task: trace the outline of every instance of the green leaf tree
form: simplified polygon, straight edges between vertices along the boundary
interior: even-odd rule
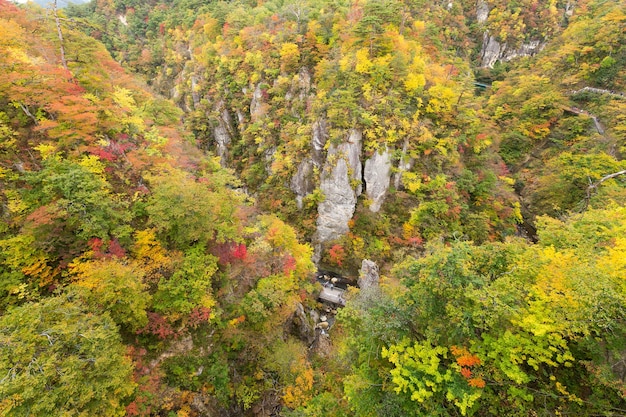
[[[236,216],[237,206],[243,202],[244,196],[227,189],[221,183],[213,186],[210,179],[199,180],[180,170],[169,168],[162,173],[148,178],[153,189],[148,201],[147,210],[149,217],[149,222],[166,242],[180,248],[187,248],[195,243],[206,244],[214,241],[223,242],[229,240],[236,240],[239,234],[238,221]]]
[[[10,416],[51,416],[55,415],[72,416],[124,416],[125,404],[134,391],[135,385],[132,381],[132,364],[125,354],[125,349],[117,332],[117,328],[107,313],[96,315],[89,311],[72,295],[62,295],[12,309],[0,319],[0,372],[2,376],[0,383],[0,414]]]

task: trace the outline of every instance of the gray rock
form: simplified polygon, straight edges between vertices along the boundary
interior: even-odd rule
[[[176,85],[169,90],[169,97],[172,101],[177,102],[179,101],[182,95],[179,88]]]
[[[570,17],[573,15],[575,7],[575,1],[569,0],[568,0],[565,7],[565,16],[569,18]]]
[[[321,119],[313,123],[312,128],[312,139],[311,143],[313,152],[312,153],[313,159],[317,162],[321,164],[322,161],[324,148],[328,139],[328,132],[327,125],[325,119]]]
[[[311,158],[305,158],[299,165],[295,175],[292,179],[290,185],[291,190],[296,194],[296,202],[299,209],[303,209],[302,202],[304,197],[313,192],[315,188],[314,177],[314,168],[315,164]]]
[[[347,141],[343,143],[337,148],[337,152],[344,154],[349,164],[351,179],[359,183],[358,184],[355,191],[358,197],[362,192],[363,187],[361,183],[362,177],[362,166],[360,161],[360,157],[362,150],[362,131],[355,129],[351,129],[349,136]],[[329,155],[332,153],[329,149]]]
[[[358,130],[352,128],[346,141],[338,145],[329,147],[327,158],[325,163],[320,186],[325,198],[318,207],[317,232],[317,242],[323,243],[337,238],[349,231],[348,222],[352,217],[356,206],[357,196],[363,191],[361,182],[362,170],[360,160],[362,133]],[[353,187],[353,180],[359,182],[355,190]]]
[[[483,36],[483,42],[481,52],[481,66],[486,67],[492,68],[495,63],[501,58],[503,52],[507,45],[502,45],[498,42],[494,36],[490,36],[488,32],[485,32]]]
[[[365,162],[364,171],[364,178],[366,186],[366,194],[372,201],[369,210],[375,213],[379,211],[384,200],[389,187],[391,175],[391,156],[386,147],[382,153],[375,152],[373,156]]]
[[[313,347],[314,353],[323,358],[332,355],[332,343],[329,335],[325,333],[320,333]]]
[[[303,101],[307,98],[310,92],[311,86],[311,75],[309,71],[306,67],[302,67],[299,72],[298,77],[298,81],[300,92],[299,98]]]
[[[299,338],[309,344],[313,343],[316,337],[315,326],[316,321],[309,318],[306,313],[304,306],[300,303],[297,303],[295,312],[293,314],[290,321],[291,327],[291,333]]]
[[[323,118],[313,123],[312,127],[311,148],[310,157],[305,157],[300,163],[295,173],[290,182],[290,188],[296,195],[296,204],[300,210],[303,206],[303,198],[314,191],[316,186],[315,167],[319,168],[323,165],[324,159],[324,148],[328,138],[326,123]]]
[[[476,6],[476,13],[477,23],[482,24],[486,22],[490,11],[487,2],[484,0],[478,0]]]
[[[364,259],[360,270],[358,281],[359,288],[361,289],[361,292],[373,289],[379,288],[379,269],[376,263],[370,260]]]
[[[272,166],[272,164],[274,160],[274,156],[276,152],[276,148],[277,147],[273,146],[268,148],[264,151],[265,164],[265,168],[268,175],[272,175],[273,171]]]
[[[237,109],[236,111],[237,119],[239,126],[242,126],[245,120],[245,118],[243,113],[241,110]]]
[[[348,232],[349,228],[348,223],[354,213],[357,199],[355,191],[351,187],[350,180],[348,173],[348,165],[344,159],[340,158],[335,164],[335,166],[328,175],[323,175],[320,188],[326,198],[318,205],[317,232],[317,240],[322,243],[335,239]]]
[[[200,95],[198,92],[198,79],[196,75],[192,74],[190,78],[191,86],[191,94],[194,107],[198,106],[200,102]]]
[[[226,166],[228,155],[228,148],[231,142],[232,126],[232,120],[230,115],[223,102],[219,102],[217,106],[217,110],[220,111],[220,115],[217,125],[213,130],[213,134],[216,145],[216,153],[220,158],[220,162],[222,166]]]
[[[252,122],[257,121],[264,113],[264,108],[262,100],[262,92],[260,82],[254,90],[251,100],[250,107],[250,114]]]
[[[405,139],[402,150],[396,173],[394,175],[394,188],[399,189],[402,184],[402,178],[403,172],[410,170],[412,166],[414,161],[408,157],[408,146],[409,144],[408,139]]]
[[[489,35],[489,33],[485,31],[483,38],[483,43],[481,51],[481,66],[492,68],[497,61],[509,61],[519,57],[528,56],[533,56],[542,50],[545,46],[545,42],[537,40],[530,41],[521,45],[517,48],[509,48],[506,43],[499,43],[494,36]]]
[[[313,309],[312,308],[309,312],[310,319],[312,323],[316,323],[320,321],[320,316],[317,310]]]

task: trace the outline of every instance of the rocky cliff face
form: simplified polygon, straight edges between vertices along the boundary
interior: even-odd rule
[[[483,67],[493,68],[494,64],[499,61],[509,61],[519,57],[532,56],[540,52],[546,45],[545,38],[527,39],[517,46],[513,46],[509,43],[499,41],[497,37],[486,28],[483,34],[482,45],[480,55],[480,65]],[[476,20],[479,25],[487,27],[491,10],[488,3],[484,0],[478,0],[476,4]],[[565,13],[571,13],[569,1]]]
[[[346,140],[337,146],[333,145],[329,148],[327,157],[322,174],[320,188],[325,197],[318,207],[317,232],[317,242],[322,243],[335,239],[349,231],[348,223],[355,211],[357,198],[362,193],[362,186],[361,182],[362,168],[360,160],[361,150],[362,134],[359,130],[353,129]]]
[[[310,156],[306,157],[298,166],[296,173],[291,180],[290,184],[290,188],[296,196],[296,204],[299,209],[303,209],[303,198],[313,192],[317,185],[317,179],[315,173],[315,168],[320,169],[324,163],[324,149],[328,136],[326,123],[324,119],[321,119],[313,123],[312,130],[311,147]]]
[[[281,210],[295,222],[306,226],[305,236],[321,247],[346,234],[358,204],[358,198],[363,191],[368,198],[363,200],[373,214],[379,212],[388,196],[391,183],[397,190],[402,190],[403,173],[423,170],[414,166],[430,158],[415,151],[412,133],[386,145],[383,138],[363,131],[363,123],[346,109],[333,107],[332,77],[321,77],[311,59],[291,62],[277,45],[274,55],[266,53],[265,46],[252,54],[256,40],[248,39],[247,43],[252,48],[239,64],[231,80],[225,69],[212,75],[205,65],[198,63],[194,69],[189,61],[180,66],[179,88],[170,92],[182,107],[195,111],[196,118],[209,117],[205,126],[199,123],[198,134],[220,158],[222,163],[236,170],[264,208]],[[510,3],[487,0],[476,0],[474,9],[451,2],[431,6],[445,8],[445,13],[455,16],[467,23],[473,42],[482,40],[481,54],[477,59],[483,67],[492,67],[497,62],[538,53],[544,46],[542,39],[534,40],[529,31],[517,30],[528,22],[543,24],[543,18],[527,17],[528,7],[518,14]],[[516,18],[516,24],[504,25],[501,17],[507,13]],[[228,42],[216,42],[219,52],[228,57]],[[194,58],[189,45],[181,45],[181,54]],[[324,197],[317,207],[311,207],[311,195]],[[358,76],[361,82],[369,78],[362,69]],[[263,62],[255,63],[256,56],[263,56]],[[300,48],[297,53],[308,55],[307,50]],[[264,202],[261,191],[270,196]],[[220,61],[213,61],[215,67],[220,68]],[[406,93],[399,83],[399,94]],[[371,148],[379,150],[370,155]],[[247,77],[253,71],[256,77]],[[281,60],[272,61],[278,55]],[[333,61],[331,54],[326,59]]]
[[[358,280],[358,284],[361,292],[374,290],[379,288],[379,270],[378,265],[374,262],[365,258],[362,262]]]
[[[517,48],[511,48],[505,43],[498,42],[495,37],[486,32],[484,34],[481,52],[481,66],[492,68],[497,61],[502,61],[506,62],[519,57],[532,56],[540,52],[545,46],[545,42],[538,40],[534,40],[523,44]]]
[[[410,170],[413,164],[413,160],[408,157],[408,150],[409,142],[407,138],[403,143],[402,151],[396,172],[393,177],[394,185],[395,188],[398,189],[402,186],[402,178],[403,172]]]
[[[262,94],[261,85],[257,84],[253,91],[252,97],[250,105],[250,114],[252,122],[257,121],[260,117],[264,115],[265,111],[264,110],[264,106],[262,100]]]
[[[366,193],[371,202],[369,209],[373,212],[379,212],[389,187],[391,175],[391,155],[386,147],[382,152],[375,152],[373,156],[366,161],[364,169],[364,179],[366,186]]]
[[[217,111],[220,115],[217,121],[217,124],[213,130],[213,134],[215,142],[215,153],[220,157],[221,165],[226,166],[228,158],[229,148],[232,139],[231,136],[233,131],[232,120],[230,114],[226,108],[222,100],[217,106]]]
[[[479,24],[483,24],[487,21],[489,14],[489,7],[486,1],[482,0],[478,0],[476,6],[476,17],[477,21]]]

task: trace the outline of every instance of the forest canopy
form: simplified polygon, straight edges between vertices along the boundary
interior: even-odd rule
[[[536,1],[272,0],[268,1],[132,0],[94,1],[61,9],[0,1],[0,399],[0,416],[356,416],[624,416],[626,399],[626,6],[618,0]]]

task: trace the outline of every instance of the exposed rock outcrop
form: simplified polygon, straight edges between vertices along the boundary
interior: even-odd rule
[[[338,148],[338,152],[344,154],[349,164],[351,181],[352,180],[357,183],[355,191],[357,198],[362,192],[363,186],[361,182],[362,178],[362,167],[360,159],[362,148],[362,132],[356,129],[352,129],[346,142],[342,143]],[[329,157],[332,153],[329,149]]]
[[[262,100],[263,95],[260,82],[256,86],[253,92],[250,104],[250,115],[252,122],[257,121],[260,117],[264,115],[264,108]]]
[[[299,165],[295,175],[292,178],[290,185],[291,190],[296,194],[296,202],[298,209],[303,209],[303,198],[309,194],[312,193],[315,188],[314,177],[314,161],[310,158],[305,158]]]
[[[545,42],[540,40],[533,40],[522,44],[518,47],[512,47],[506,43],[500,42],[486,30],[483,35],[483,39],[481,51],[481,66],[492,68],[497,61],[509,61],[518,57],[527,56],[533,56],[542,50],[545,46]],[[484,0],[477,0],[476,7],[476,17],[477,23],[481,25],[487,22],[490,13],[489,4]]]
[[[568,18],[572,16],[575,8],[575,1],[571,0],[568,0],[565,7],[565,16]]]
[[[290,333],[297,337],[309,345],[314,342],[316,335],[315,326],[316,320],[307,316],[304,306],[300,303],[296,303],[296,309],[291,318],[287,323],[290,325]]]
[[[386,147],[382,153],[375,152],[373,156],[365,162],[364,171],[364,179],[366,186],[366,193],[371,201],[369,208],[372,212],[378,212],[380,209],[389,188],[391,173],[391,155]]]
[[[333,146],[329,148],[321,180],[320,188],[326,198],[318,205],[317,233],[317,242],[322,243],[335,239],[349,231],[348,222],[352,217],[355,210],[357,198],[362,190],[361,178],[362,170],[360,159],[362,135],[360,131],[352,129],[346,141],[337,146]],[[356,181],[356,187],[353,186]]]
[[[379,288],[379,269],[376,263],[365,258],[362,262],[358,280],[358,284],[361,292]]]
[[[217,104],[217,111],[219,111],[220,117],[218,118],[218,122],[213,131],[213,134],[216,145],[216,154],[220,157],[221,165],[226,166],[228,155],[228,149],[231,142],[231,134],[233,129],[231,116],[223,102]]]
[[[314,191],[316,186],[315,169],[322,166],[324,159],[324,149],[328,136],[325,120],[321,119],[313,123],[312,129],[311,150],[310,156],[301,161],[295,174],[292,178],[290,184],[290,188],[296,195],[296,204],[300,210],[303,206],[303,198]]]
[[[408,153],[408,146],[409,144],[408,139],[405,139],[403,146],[401,155],[398,164],[396,173],[394,175],[394,188],[399,189],[402,184],[402,178],[403,172],[410,170],[414,162],[409,158]]]
[[[484,0],[478,0],[476,6],[476,18],[478,23],[481,24],[485,23],[487,21],[489,13],[490,12],[489,7],[486,1]]]
[[[328,134],[327,123],[323,118],[313,123],[312,130],[312,157],[315,162],[321,165],[323,161],[323,151],[325,146],[328,139]]]
[[[320,334],[313,348],[314,352],[319,356],[323,358],[330,356],[332,351],[332,344],[330,336],[327,334]]]
[[[194,74],[193,73],[190,77],[191,87],[191,95],[194,107],[195,108],[199,107],[200,101],[200,97],[198,84],[199,78]]]
[[[534,40],[523,44],[516,48],[511,48],[505,43],[498,42],[495,37],[486,32],[485,31],[481,52],[481,66],[492,68],[497,61],[509,61],[516,58],[526,56],[532,56],[540,52],[545,46],[545,42]]]
[[[309,95],[311,87],[311,75],[309,71],[306,67],[302,67],[298,75],[298,84],[300,92],[299,96],[300,100],[304,101]]]
[[[275,158],[276,148],[277,147],[273,146],[268,148],[264,151],[265,164],[265,168],[267,175],[271,175],[273,174],[273,170],[272,165]]]
[[[237,109],[236,112],[238,124],[240,127],[240,129],[243,125],[245,121],[245,117],[243,112],[239,109]]]
[[[357,199],[357,196],[350,183],[348,165],[344,159],[340,158],[336,163],[329,174],[324,174],[320,184],[320,188],[326,198],[318,205],[317,234],[317,240],[322,243],[332,240],[344,234],[349,231],[348,222],[354,213]]]

